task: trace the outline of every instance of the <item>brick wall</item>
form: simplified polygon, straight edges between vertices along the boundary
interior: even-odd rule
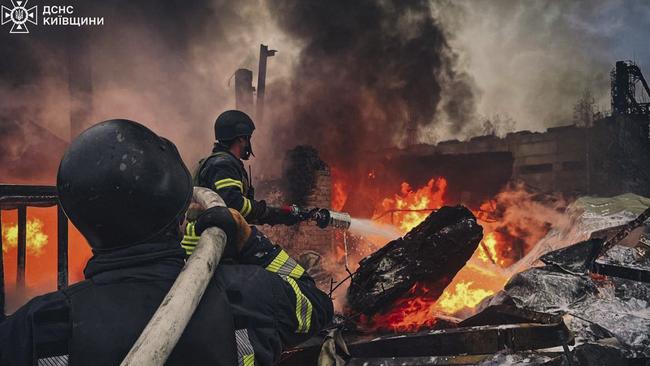
[[[320,229],[312,223],[302,223],[298,225],[290,227],[280,225],[272,227],[263,225],[260,229],[272,240],[281,245],[296,259],[307,251],[314,251],[318,253],[322,256],[328,256],[333,249],[333,230],[329,229]],[[315,181],[315,187],[307,199],[307,207],[329,208],[331,204],[331,176],[329,170],[317,171]],[[287,203],[280,191],[276,189],[272,194],[268,194],[266,198],[270,205],[282,205]]]

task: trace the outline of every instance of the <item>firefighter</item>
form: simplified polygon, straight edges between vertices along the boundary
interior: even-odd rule
[[[119,365],[158,307],[184,265],[185,252],[178,244],[181,233],[180,226],[192,195],[191,177],[173,144],[138,123],[126,120],[109,120],[91,127],[73,141],[64,155],[58,171],[57,182],[60,203],[68,217],[87,239],[93,253],[84,270],[85,280],[61,290],[36,297],[0,324],[0,365]],[[167,361],[168,365],[270,365],[277,361],[283,348],[303,341],[318,331],[332,319],[332,301],[314,286],[314,282],[296,262],[255,228],[248,225],[238,211],[216,206],[201,213],[194,226],[197,235],[210,226],[220,227],[226,232],[228,240],[225,255],[232,262],[218,267],[186,329]]]
[[[264,200],[257,201],[254,197],[254,190],[242,161],[254,156],[251,141],[255,126],[250,117],[244,112],[237,110],[228,110],[219,115],[214,124],[215,142],[211,155],[199,162],[193,177],[194,185],[214,190],[223,198],[227,206],[238,210],[251,224],[286,225],[293,225],[303,221],[288,206],[281,208],[267,206]],[[181,244],[189,256],[192,253],[199,237],[192,235],[192,223],[187,228]]]

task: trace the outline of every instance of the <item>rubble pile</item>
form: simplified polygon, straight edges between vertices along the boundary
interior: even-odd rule
[[[570,353],[580,365],[628,364],[626,360],[650,357],[650,283],[590,272],[589,256],[603,243],[600,239],[592,239],[547,254],[539,259],[547,265],[529,269],[513,276],[507,284],[502,292],[485,301],[480,307],[487,309],[496,305],[511,304],[521,309],[525,309],[561,317],[572,333],[578,346]],[[643,270],[650,270],[650,261],[641,257],[640,261],[634,256],[632,248],[615,247],[603,257],[597,260],[594,268],[598,269],[598,264],[608,263]],[[616,361],[618,363],[602,363],[602,358]],[[604,355],[599,358],[590,357],[599,353]]]
[[[650,256],[634,247],[638,237],[631,239],[630,229],[643,223],[645,211],[636,221],[629,221],[646,208],[643,197],[627,196],[589,203],[599,213],[585,209],[577,214],[576,224],[583,240],[574,245],[548,243],[544,254],[534,260],[537,266],[525,268],[512,276],[503,289],[479,304],[476,314],[464,320],[446,319],[443,325],[413,333],[374,335],[356,333],[354,328],[342,328],[341,342],[346,342],[345,354],[340,354],[346,365],[545,365],[549,366],[643,365],[650,361]],[[440,284],[442,290],[469,258],[481,239],[481,230],[471,213],[461,206],[441,208],[403,238],[395,240],[362,261],[348,292],[348,299],[351,310],[371,315],[403,296],[414,283],[424,280]],[[288,354],[282,365],[304,364],[318,355],[320,345],[296,350]],[[623,216],[629,223],[623,226],[629,237],[611,248],[605,242],[620,233]],[[548,236],[558,238],[558,232]]]

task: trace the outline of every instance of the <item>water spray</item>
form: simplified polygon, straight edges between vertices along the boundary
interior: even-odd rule
[[[353,218],[349,213],[336,211],[323,208],[313,208],[309,209],[300,207],[295,205],[291,205],[283,208],[295,216],[301,221],[313,221],[320,229],[333,228],[348,231],[356,235],[367,237],[380,237],[386,240],[392,240],[400,237],[404,234],[398,229],[391,225],[378,223],[370,219]]]

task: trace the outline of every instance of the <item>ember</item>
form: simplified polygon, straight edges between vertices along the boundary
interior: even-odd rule
[[[398,300],[390,312],[383,314],[378,314],[370,318],[362,317],[361,321],[368,330],[378,330],[389,329],[395,332],[411,332],[416,331],[422,327],[430,328],[434,326],[437,320],[438,309],[436,307],[436,301],[431,299],[430,288],[417,282],[408,292],[406,296]]]

